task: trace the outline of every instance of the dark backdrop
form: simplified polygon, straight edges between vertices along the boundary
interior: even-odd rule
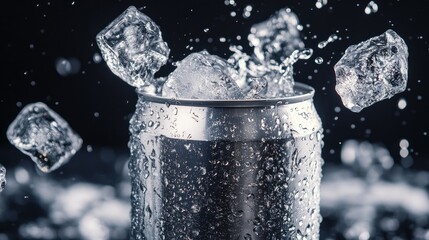
[[[248,52],[247,35],[252,24],[265,20],[278,9],[288,6],[298,15],[303,26],[306,46],[314,48],[316,52],[310,60],[296,64],[296,80],[312,85],[316,89],[315,104],[325,129],[324,159],[330,162],[338,161],[341,142],[351,138],[384,144],[391,152],[395,159],[399,161],[399,141],[406,138],[410,143],[409,149],[416,168],[429,168],[429,138],[428,115],[429,99],[427,78],[428,40],[429,0],[374,1],[379,5],[378,13],[366,15],[364,9],[368,1],[330,0],[327,5],[320,9],[315,8],[315,0],[290,1],[286,0],[272,1],[236,1],[236,6],[226,5],[223,0],[209,1],[78,1],[9,1],[1,6],[1,38],[0,125],[0,149],[14,148],[8,143],[5,132],[8,126],[22,107],[31,102],[43,101],[65,118],[82,137],[85,145],[102,146],[125,149],[128,141],[128,122],[137,100],[134,89],[112,74],[105,63],[93,63],[93,56],[100,51],[95,43],[95,35],[130,5],[138,7],[161,27],[164,39],[170,45],[172,61],[179,60],[191,52],[206,49],[210,52],[222,56],[229,56],[228,46],[232,43],[245,45]],[[390,27],[403,37],[409,48],[409,78],[407,90],[389,100],[382,101],[356,114],[343,107],[339,97],[334,90],[335,82],[333,67],[348,46],[382,33]],[[55,70],[55,60],[62,57],[79,59],[81,66],[79,73],[63,77]],[[325,49],[317,49],[317,43],[328,38],[334,32],[343,39],[330,44]],[[249,18],[242,18],[243,9],[250,4],[254,8]],[[398,107],[398,101],[401,97],[407,101],[407,107],[401,111]],[[314,57],[322,56],[325,61],[320,65],[314,64]],[[158,74],[166,75],[174,68],[167,66]],[[4,165],[16,159],[5,159],[0,156],[0,160]],[[226,37],[226,42],[219,42],[220,37]],[[340,107],[341,111],[337,113],[334,107]],[[237,40],[236,35],[241,35],[241,41]],[[230,15],[234,10],[236,17]]]

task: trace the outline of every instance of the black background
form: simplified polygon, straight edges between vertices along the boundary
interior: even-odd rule
[[[171,49],[171,61],[178,61],[191,52],[206,49],[211,53],[226,57],[231,54],[228,49],[229,44],[242,44],[250,54],[247,38],[251,25],[264,20],[281,7],[289,7],[297,14],[304,28],[302,32],[306,46],[315,49],[313,57],[307,61],[297,63],[295,80],[312,85],[316,89],[315,104],[325,129],[324,158],[326,162],[338,162],[342,142],[348,139],[357,139],[384,144],[390,151],[396,161],[400,162],[399,141],[406,138],[410,143],[409,149],[414,160],[413,167],[429,169],[429,138],[428,115],[429,99],[427,78],[428,40],[429,1],[417,0],[386,1],[376,0],[379,8],[378,12],[368,15],[363,12],[368,1],[330,0],[321,10],[315,7],[316,0],[290,1],[236,1],[236,6],[226,5],[223,0],[209,1],[151,1],[10,1],[1,5],[1,29],[0,134],[0,149],[13,149],[6,137],[6,129],[25,104],[40,101],[44,102],[66,119],[69,123],[82,137],[85,145],[126,149],[128,140],[128,121],[134,110],[137,97],[133,88],[111,73],[105,62],[93,63],[93,56],[100,51],[95,43],[95,36],[130,5],[134,5],[154,20],[161,28],[165,40]],[[403,37],[409,48],[409,78],[406,92],[376,104],[356,114],[343,107],[339,97],[334,90],[335,78],[333,67],[347,47],[382,33],[390,27]],[[81,62],[81,71],[77,74],[64,77],[55,72],[55,60],[61,57],[76,58]],[[335,32],[341,39],[319,50],[316,44]],[[253,8],[251,16],[246,19],[242,17],[243,8],[250,4]],[[407,100],[407,107],[401,111],[397,105],[400,98]],[[166,75],[174,69],[169,63],[158,75]],[[320,65],[314,64],[314,57],[322,56],[325,61]],[[5,166],[16,159],[5,159],[0,156],[0,162]],[[342,108],[339,113],[334,111],[335,106]],[[226,37],[226,42],[219,42],[220,37]],[[231,16],[232,11],[236,12],[236,17]],[[236,35],[242,36],[238,41]]]

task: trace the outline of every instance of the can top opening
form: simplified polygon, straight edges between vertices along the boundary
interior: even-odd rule
[[[281,98],[252,99],[227,99],[229,100],[221,99],[196,99],[174,98],[169,98],[140,92],[137,90],[138,95],[148,101],[173,105],[195,106],[214,107],[252,107],[289,104],[296,103],[311,99],[314,95],[315,90],[310,86],[299,82],[295,82],[294,89],[295,95],[287,97]]]

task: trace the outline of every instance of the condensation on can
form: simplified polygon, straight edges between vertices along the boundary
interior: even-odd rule
[[[219,101],[179,99],[175,100],[140,94],[135,113],[130,123],[131,138],[129,145],[131,152],[131,158],[129,166],[132,183],[132,222],[131,239],[138,239],[296,239],[318,239],[321,219],[319,208],[321,173],[322,124],[313,104],[314,89],[298,82],[295,87],[297,92],[296,96],[280,99]]]

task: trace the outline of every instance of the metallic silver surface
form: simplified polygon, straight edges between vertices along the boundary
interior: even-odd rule
[[[319,205],[319,193],[321,173],[321,164],[322,126],[312,101],[314,89],[298,83],[296,89],[301,95],[283,99],[224,101],[168,99],[140,94],[137,108],[130,125],[131,136],[130,145],[131,152],[130,169],[132,184],[132,239],[304,239],[318,239],[320,222]]]
[[[274,139],[283,138],[284,131],[290,131],[295,137],[308,135],[316,130],[321,128],[321,124],[313,105],[312,98],[314,94],[314,89],[304,84],[297,83],[297,91],[303,94],[281,99],[241,100],[221,101],[201,100],[177,99],[169,99],[147,95],[141,95],[146,102],[146,106],[149,111],[143,113],[147,123],[150,123],[142,134],[162,135],[169,138],[195,140],[203,140],[208,141],[225,139],[239,141],[247,140]],[[274,129],[274,127],[281,128],[288,128],[286,129]],[[277,123],[280,121],[282,126]]]

